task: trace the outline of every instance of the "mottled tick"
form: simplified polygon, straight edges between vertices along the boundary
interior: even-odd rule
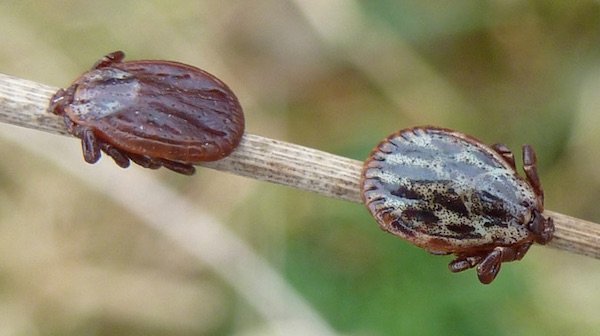
[[[473,137],[448,129],[426,126],[402,130],[381,141],[364,163],[361,180],[361,190],[363,201],[382,229],[406,240],[435,254],[455,254],[456,258],[449,265],[451,272],[460,272],[477,266],[477,274],[481,283],[488,284],[494,280],[503,262],[521,260],[533,243],[546,244],[552,239],[554,230],[553,219],[543,217],[544,195],[537,172],[535,151],[528,145],[523,146],[523,162],[526,179],[516,172],[514,156],[506,146],[497,143],[489,147]]]
[[[98,162],[102,151],[113,158],[117,165],[124,168],[129,166],[130,160],[146,168],[157,169],[161,166],[182,174],[191,175],[196,171],[192,164],[217,160],[229,155],[240,143],[244,130],[244,115],[237,98],[227,85],[209,73],[192,66],[172,61],[146,60],[122,62],[125,56],[123,52],[117,51],[103,57],[88,71],[83,74],[67,89],[60,89],[51,99],[49,109],[52,113],[63,116],[68,132],[82,140],[83,155],[86,162],[93,163]]]

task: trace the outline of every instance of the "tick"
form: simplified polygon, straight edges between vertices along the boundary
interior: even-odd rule
[[[544,208],[544,195],[537,171],[537,159],[533,148],[528,145],[523,146],[523,165],[525,179],[516,172],[514,156],[506,146],[499,144],[488,146],[475,138],[453,130],[428,126],[402,130],[381,141],[365,161],[360,183],[363,202],[382,229],[434,254],[455,254],[455,259],[448,264],[451,272],[460,272],[475,267],[481,284],[489,284],[495,279],[503,262],[521,260],[533,243],[546,244],[552,239],[554,228],[553,220],[542,215]]]
[[[215,161],[227,156],[239,145],[244,132],[244,115],[238,99],[226,84],[204,70],[178,62],[157,60],[144,60],[123,62],[125,54],[119,50],[103,57],[89,70],[76,79],[70,87],[58,91],[50,101],[49,111],[63,117],[68,132],[81,139],[84,159],[89,163],[96,163],[101,156],[101,151],[113,158],[117,165],[124,168],[129,166],[130,160],[146,168],[157,169],[161,166],[182,174],[191,175],[196,171],[192,164],[208,161]]]

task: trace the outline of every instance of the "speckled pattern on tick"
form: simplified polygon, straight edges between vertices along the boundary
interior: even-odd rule
[[[492,283],[499,271],[502,263],[522,259],[533,243],[546,244],[552,239],[554,230],[553,219],[542,216],[543,211],[544,195],[537,172],[535,151],[527,144],[523,148],[524,179],[516,172],[514,156],[506,146],[499,144],[488,146],[474,138],[453,130],[428,126],[407,129],[394,133],[377,145],[364,164],[361,180],[361,192],[363,201],[382,229],[406,240],[435,254],[455,254],[456,258],[448,265],[452,272],[460,272],[477,266],[477,274],[480,281],[485,284]]]

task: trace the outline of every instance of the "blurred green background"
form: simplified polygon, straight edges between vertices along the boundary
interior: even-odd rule
[[[111,1],[60,1],[0,1],[0,73],[64,88],[105,53],[124,49],[128,59],[169,59],[196,65],[218,76],[236,92],[245,109],[248,132],[304,145],[362,161],[379,140],[398,129],[425,124],[454,128],[488,142],[503,142],[520,155],[520,145],[530,142],[537,150],[548,209],[600,223],[600,150],[600,4],[595,1],[355,1],[347,0]],[[241,236],[262,257],[332,330],[345,335],[600,335],[600,261],[534,245],[522,262],[506,264],[491,286],[480,285],[474,271],[451,275],[446,266],[452,257],[433,256],[381,231],[362,206],[201,168],[192,179],[161,170],[148,174]],[[265,318],[215,271],[152,228],[108,194],[102,194],[53,163],[50,157],[68,160],[73,169],[89,171],[92,180],[97,166],[106,166],[114,175],[147,173],[137,166],[122,171],[105,157],[95,167],[84,164],[77,140],[65,138],[41,156],[20,146],[31,141],[51,142],[60,137],[0,124],[0,335],[262,335],[274,333],[275,318]],[[282,325],[287,335],[306,334],[292,323]],[[17,141],[2,136],[17,129]]]

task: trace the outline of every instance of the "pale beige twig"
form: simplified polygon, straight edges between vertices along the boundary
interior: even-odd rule
[[[342,157],[325,152],[251,134],[246,134],[237,150],[230,156],[220,161],[202,164],[203,166],[259,180],[276,183],[331,197],[354,202],[361,202],[359,187],[359,179],[362,162]],[[2,122],[61,135],[68,135],[62,120],[46,111],[49,99],[56,92],[57,88],[21,79],[0,74],[0,122]],[[600,225],[551,211],[546,211],[545,215],[553,216],[556,228],[555,235],[549,246],[595,258],[600,259]]]

